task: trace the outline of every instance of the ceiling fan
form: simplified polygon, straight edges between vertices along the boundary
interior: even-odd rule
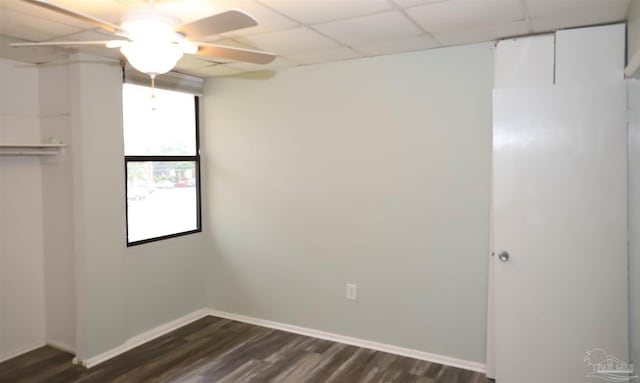
[[[154,6],[154,0],[149,0],[148,8],[127,12],[119,26],[83,13],[43,0],[22,0],[28,3],[88,22],[113,33],[118,39],[103,41],[60,41],[25,43],[12,43],[12,47],[68,45],[104,45],[109,48],[118,48],[134,68],[150,76],[153,80],[157,76],[173,69],[183,54],[194,54],[199,56],[221,58],[260,64],[267,64],[275,60],[276,54],[266,52],[195,41],[208,36],[254,26],[258,24],[254,18],[240,10],[230,10],[191,22],[183,24],[174,16],[157,10]]]

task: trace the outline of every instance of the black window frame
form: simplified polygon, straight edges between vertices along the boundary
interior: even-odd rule
[[[200,128],[199,109],[199,96],[194,95],[195,115],[195,155],[125,155],[124,160],[125,186],[125,206],[126,232],[125,232],[127,247],[130,247],[188,235],[202,232],[201,195],[201,172],[200,149],[200,136],[199,132]],[[128,208],[129,204],[128,193],[128,164],[131,162],[195,162],[196,192],[197,229],[182,232],[169,234],[161,236],[130,242],[128,237],[129,231],[129,223]]]

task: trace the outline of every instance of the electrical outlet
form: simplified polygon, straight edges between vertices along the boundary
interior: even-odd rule
[[[357,285],[355,284],[348,283],[346,286],[346,299],[353,300],[357,300]]]

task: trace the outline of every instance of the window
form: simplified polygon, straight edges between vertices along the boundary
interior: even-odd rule
[[[123,84],[123,122],[125,153],[127,239],[128,246],[184,235],[201,231],[200,202],[200,167],[198,125],[198,97],[190,94],[156,89],[154,98],[150,88],[136,85]]]

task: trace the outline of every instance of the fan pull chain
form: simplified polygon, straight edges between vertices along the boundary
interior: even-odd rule
[[[154,111],[156,110],[156,103],[155,84],[155,75],[151,75],[151,110]]]

